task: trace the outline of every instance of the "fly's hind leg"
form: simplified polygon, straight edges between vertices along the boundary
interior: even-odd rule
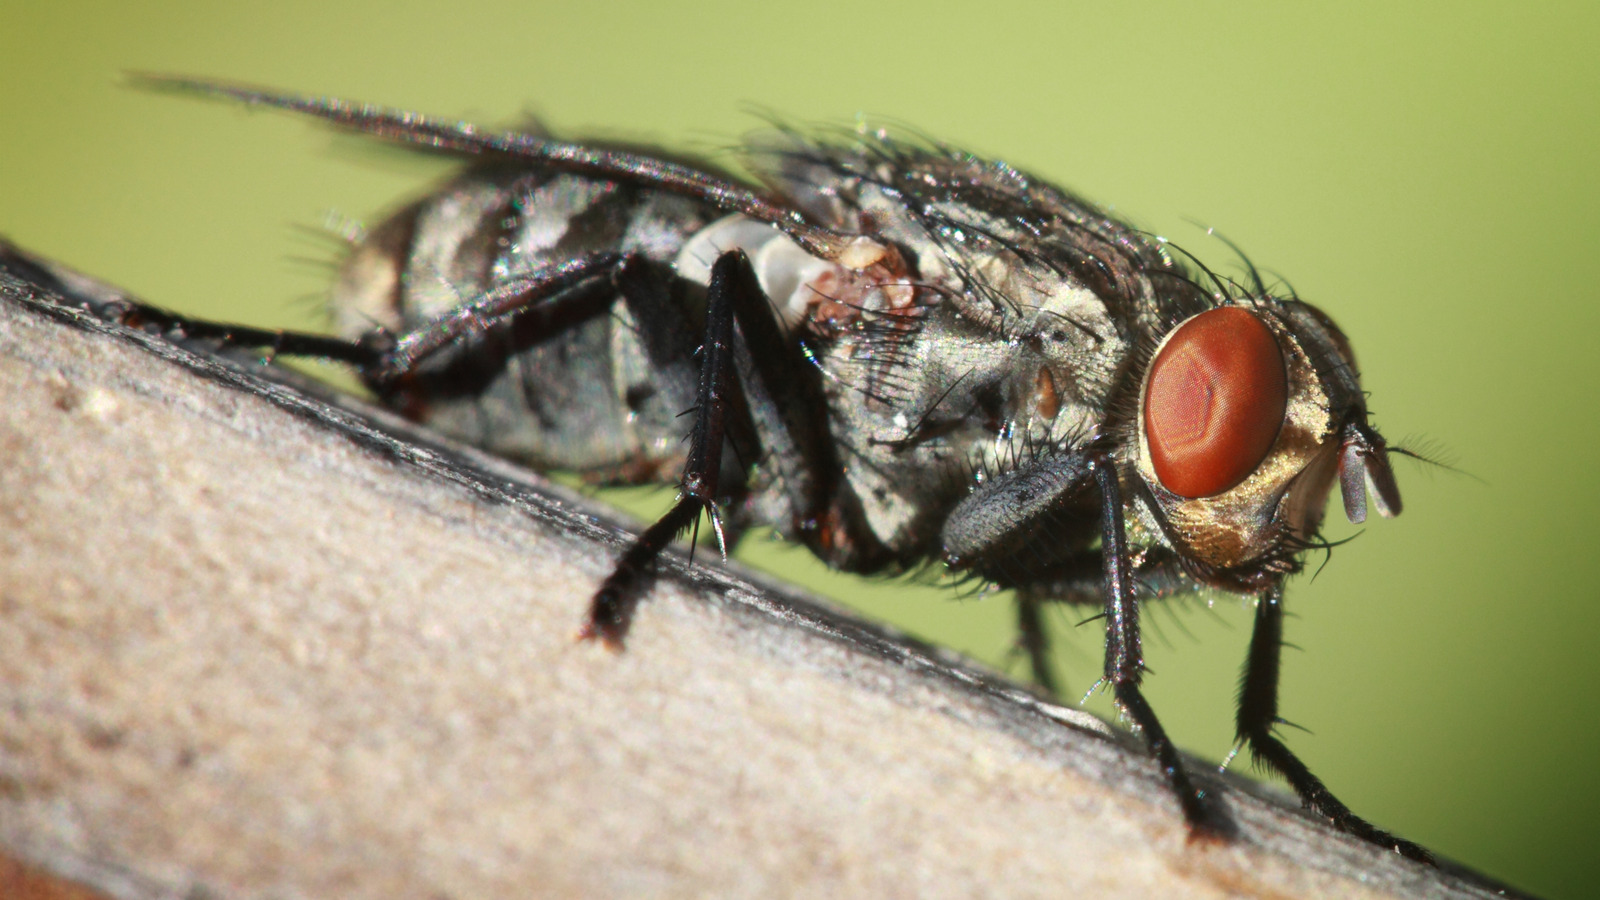
[[[225,347],[266,348],[274,354],[322,358],[351,364],[359,369],[376,361],[378,354],[374,349],[346,339],[311,333],[264,329],[192,318],[144,303],[49,260],[36,256],[0,238],[0,272],[10,273],[36,285],[47,286],[73,307],[82,309],[102,320],[117,323],[138,330],[151,331],[179,338],[214,342]]]
[[[566,327],[570,322],[604,312],[617,291],[613,281],[632,258],[617,253],[602,253],[575,259],[493,287],[479,297],[401,335],[378,328],[354,339],[305,332],[268,329],[197,319],[124,297],[98,305],[94,312],[132,328],[152,330],[184,339],[213,341],[224,347],[261,348],[273,355],[316,358],[349,364],[380,393],[407,379],[422,364],[465,337],[485,332],[510,321],[521,338],[531,342]]]

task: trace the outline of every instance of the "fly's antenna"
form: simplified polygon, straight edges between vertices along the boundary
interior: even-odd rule
[[[1408,438],[1397,444],[1389,444],[1384,448],[1389,455],[1398,455],[1414,460],[1427,466],[1439,469],[1474,480],[1480,484],[1488,484],[1484,479],[1454,464],[1448,457],[1444,449],[1435,442],[1424,439],[1420,440]]]

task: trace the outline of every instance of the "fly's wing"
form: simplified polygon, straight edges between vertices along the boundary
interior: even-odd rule
[[[744,185],[687,165],[624,150],[599,148],[553,140],[525,133],[484,131],[468,123],[442,121],[419,114],[325,97],[307,97],[251,87],[160,75],[133,75],[132,80],[138,86],[202,95],[301,113],[377,137],[471,156],[492,155],[600,178],[640,184],[665,191],[688,195],[730,212],[738,212],[778,227],[809,251],[824,258],[837,258],[849,244],[847,237],[808,222],[802,213]]]

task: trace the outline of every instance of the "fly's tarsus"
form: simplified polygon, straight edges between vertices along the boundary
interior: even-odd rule
[[[382,354],[367,341],[343,339],[320,334],[218,323],[189,317],[143,303],[123,302],[115,317],[122,324],[138,330],[150,330],[186,339],[215,342],[221,346],[263,349],[273,356],[307,357],[346,363],[363,370],[378,364]]]

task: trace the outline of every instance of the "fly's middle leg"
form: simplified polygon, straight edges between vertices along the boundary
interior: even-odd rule
[[[700,372],[688,453],[680,483],[679,497],[670,510],[632,543],[594,596],[580,638],[597,639],[613,649],[619,649],[627,633],[647,569],[672,541],[704,513],[708,515],[721,543],[725,538],[716,504],[719,498],[722,456],[735,410],[743,405],[736,370],[735,311],[760,299],[760,286],[743,251],[731,251],[720,256],[712,268],[707,296],[704,339],[700,348]]]
[[[1035,684],[1051,697],[1059,697],[1059,685],[1051,659],[1051,641],[1043,616],[1043,601],[1028,591],[1019,590],[1015,599],[1018,633],[1018,647],[1027,659],[1030,673]]]

